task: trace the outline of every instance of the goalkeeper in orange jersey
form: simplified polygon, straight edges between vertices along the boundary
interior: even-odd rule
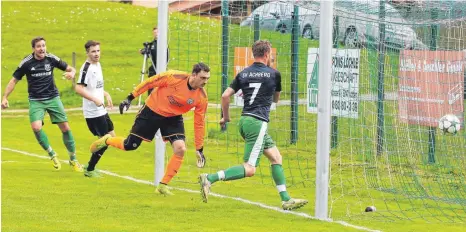
[[[126,138],[107,135],[92,143],[90,149],[92,153],[109,146],[115,147],[127,151],[136,150],[143,141],[150,142],[154,137],[159,128],[164,140],[168,140],[172,145],[174,153],[171,158],[167,166],[165,174],[159,185],[157,187],[156,192],[165,195],[173,195],[166,186],[177,173],[182,163],[184,154],[186,150],[184,125],[182,115],[195,107],[194,114],[195,144],[197,152],[197,167],[204,167],[206,161],[203,151],[205,117],[208,101],[204,87],[210,77],[210,68],[204,63],[194,64],[191,74],[179,71],[168,71],[151,77],[137,86],[120,105],[120,113],[122,114],[125,109],[128,110],[132,100],[150,89],[154,89],[146,100],[144,105],[138,113],[130,133]]]

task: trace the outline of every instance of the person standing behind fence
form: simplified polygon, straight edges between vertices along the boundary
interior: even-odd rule
[[[157,64],[157,45],[158,33],[158,29],[157,27],[153,27],[152,34],[153,32],[153,36],[154,40],[149,43],[148,44],[148,51],[145,50],[145,48],[139,50],[139,53],[143,55],[146,51],[150,56],[151,60],[151,64],[149,66],[148,73],[148,77],[151,77],[157,74],[156,66]],[[167,48],[167,63],[168,65],[169,57],[169,48]],[[148,94],[149,96],[153,89],[148,89]]]

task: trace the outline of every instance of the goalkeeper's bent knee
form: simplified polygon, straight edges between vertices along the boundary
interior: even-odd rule
[[[124,141],[124,149],[127,151],[136,150],[140,145],[142,141],[142,139],[141,138],[130,134]]]

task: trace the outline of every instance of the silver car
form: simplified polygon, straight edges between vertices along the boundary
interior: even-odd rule
[[[259,28],[262,30],[270,30],[277,31],[283,33],[291,33],[292,25],[292,15],[294,10],[294,6],[292,4],[284,2],[271,2],[263,5],[255,9],[245,20],[241,22],[240,26],[253,26],[254,19],[254,15],[259,15]],[[299,7],[299,17],[300,35],[306,38],[310,39],[314,38],[315,33],[319,34],[318,33],[318,27],[314,27],[313,25],[318,25],[318,12]]]
[[[334,16],[338,16],[339,24],[338,40],[348,47],[375,46],[379,40],[379,1],[355,0],[335,0]],[[240,25],[243,26],[252,26],[254,15],[259,15],[260,29],[272,30],[287,33],[291,32],[292,15],[294,9],[293,2],[299,3],[299,19],[300,33],[304,38],[315,39],[319,39],[320,13],[320,8],[319,1],[300,1],[288,0],[290,1],[271,2],[263,5],[254,10]],[[397,49],[426,49],[427,47],[418,39],[415,32],[402,17],[397,10],[389,4],[385,4],[385,44],[389,47]]]

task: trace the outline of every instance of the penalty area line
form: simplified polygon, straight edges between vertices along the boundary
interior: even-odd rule
[[[282,209],[278,207],[271,206],[261,203],[252,201],[238,197],[233,197],[219,194],[210,192],[209,196],[214,196],[219,198],[235,200],[243,203],[257,206],[266,209],[275,211],[280,213],[289,214],[310,219],[322,221],[339,224],[348,227],[364,231],[373,232],[380,232],[380,230],[376,230],[361,226],[351,224],[344,221],[333,221],[332,219],[322,220],[303,212],[287,211]],[[138,183],[143,184],[150,185],[154,186],[154,183],[150,181],[137,179],[133,177],[129,176],[123,176],[113,172],[102,170],[98,170],[102,173],[107,175],[116,177],[132,181]],[[51,159],[47,156],[45,156],[5,147],[3,147],[0,149],[7,151],[13,152],[29,156],[44,159]],[[191,193],[199,194],[200,191],[190,189],[174,187],[168,187],[170,188]],[[68,163],[68,160],[60,160],[64,163]]]

